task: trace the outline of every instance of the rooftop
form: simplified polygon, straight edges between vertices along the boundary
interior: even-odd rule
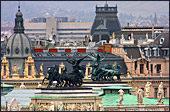
[[[115,106],[119,104],[119,94],[107,94],[103,96],[102,95],[103,99],[102,100],[103,106]],[[136,105],[138,104],[137,97],[138,96],[128,94],[124,94],[123,100],[124,99],[122,103],[124,105]],[[148,98],[144,97],[143,100],[143,104],[146,105],[157,105],[157,100],[159,99],[155,98]],[[168,105],[169,105],[169,99],[162,99],[163,104]]]

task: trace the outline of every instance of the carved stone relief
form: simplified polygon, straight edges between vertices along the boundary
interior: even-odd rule
[[[94,103],[63,103],[63,111],[94,111]],[[61,105],[60,103],[58,106],[58,108],[60,104]],[[58,110],[59,112],[59,107]]]

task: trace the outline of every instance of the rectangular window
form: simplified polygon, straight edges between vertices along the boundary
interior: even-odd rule
[[[144,72],[144,64],[140,64],[140,74],[143,74]]]
[[[161,64],[157,64],[157,73],[160,73],[161,68]]]
[[[157,98],[157,96],[158,88],[154,88],[154,97]]]
[[[29,64],[28,69],[28,75],[31,75],[31,66]]]
[[[153,73],[153,64],[151,64],[150,67],[151,73]]]
[[[167,88],[163,88],[164,92],[164,97],[167,97]]]
[[[6,76],[6,65],[4,65],[4,76]]]

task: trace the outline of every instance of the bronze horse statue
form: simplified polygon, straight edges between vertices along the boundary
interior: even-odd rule
[[[47,71],[48,75],[48,77],[45,77],[42,82],[43,85],[45,79],[49,80],[49,84],[48,84],[47,88],[50,88],[52,85],[53,81],[57,81],[56,86],[57,87],[71,87],[75,86],[78,87],[82,85],[82,78],[84,78],[83,67],[79,66],[80,62],[84,60],[87,56],[86,56],[82,58],[78,60],[77,60],[74,58],[70,60],[68,58],[67,60],[71,65],[72,63],[73,71],[71,73],[67,73],[67,69],[65,67],[60,75],[58,72],[58,68],[56,67],[49,67]]]

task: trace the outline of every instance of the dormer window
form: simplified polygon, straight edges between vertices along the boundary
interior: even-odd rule
[[[155,47],[151,49],[155,50],[154,51],[154,56],[160,56],[159,53],[159,51],[160,49],[156,47]]]
[[[149,48],[144,48],[145,52],[145,55],[148,56],[149,56]]]
[[[157,56],[157,48],[152,48],[154,52],[154,56]]]
[[[160,44],[163,44],[164,40],[163,36],[160,40]]]

